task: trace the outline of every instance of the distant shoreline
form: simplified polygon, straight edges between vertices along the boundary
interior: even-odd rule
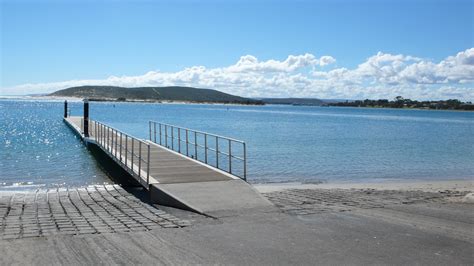
[[[263,104],[241,103],[233,102],[218,102],[212,101],[208,102],[206,101],[185,101],[163,100],[153,100],[131,99],[122,100],[114,99],[101,99],[89,98],[88,100],[91,102],[116,102],[121,103],[119,102],[130,103],[159,103],[165,104],[169,103],[174,104],[214,104],[233,105],[256,106],[261,105],[265,105]]]
[[[91,102],[98,102],[121,103],[133,103],[156,104],[192,104],[215,105],[223,105],[246,106],[264,106],[259,104],[251,104],[228,102],[230,103],[222,102],[209,102],[191,101],[187,101],[157,100],[151,100],[129,99],[125,100],[107,99],[87,99]],[[0,100],[31,100],[60,101],[81,102],[85,99],[81,97],[61,96],[52,96],[46,95],[44,96],[0,96]]]
[[[411,110],[430,111],[444,111],[463,112],[473,112],[474,110],[464,109],[436,109],[420,108],[402,107],[404,108],[384,107],[380,107],[360,106],[361,107],[353,106],[336,106],[330,105],[328,106],[320,106],[323,107],[338,108],[342,108],[351,109],[349,108],[358,109],[377,109],[384,110],[382,109],[393,110]]]
[[[444,100],[430,101],[420,101],[416,100],[406,99],[398,95],[393,102],[386,99],[372,100],[367,99],[362,101],[362,100],[349,101],[332,103],[327,103],[328,106],[343,107],[354,107],[358,108],[362,107],[371,108],[383,108],[406,109],[413,109],[436,110],[455,110],[474,111],[474,106],[471,101],[465,102],[455,99]]]
[[[115,99],[91,98],[87,99],[91,102],[100,102],[123,103],[142,103],[149,104],[147,103],[154,104],[210,104],[227,105],[250,106],[260,106],[265,104],[240,103],[236,102],[222,102],[208,101],[210,102],[204,101],[185,101],[163,100],[153,100],[131,99],[119,100]],[[72,99],[78,101],[82,101],[85,99],[81,97],[72,97],[50,96],[41,96],[41,98],[52,98],[56,99],[65,98],[65,100]]]
[[[376,106],[348,106],[326,105],[311,105],[299,104],[295,105],[293,104],[273,103],[255,104],[235,103],[231,102],[227,103],[223,102],[210,102],[188,101],[159,100],[152,100],[130,99],[123,100],[111,99],[89,99],[89,101],[94,102],[126,103],[172,104],[192,104],[215,105],[247,106],[269,106],[273,105],[282,106],[307,107],[327,108],[366,109],[376,109],[399,110],[409,110],[432,111],[442,111],[465,112],[473,112],[474,110],[464,109],[432,109],[426,108],[404,107],[400,108]],[[20,95],[17,96],[13,95],[0,95],[0,100],[29,100],[62,101],[66,100],[72,102],[81,102],[85,99],[81,97],[40,95],[42,96]]]

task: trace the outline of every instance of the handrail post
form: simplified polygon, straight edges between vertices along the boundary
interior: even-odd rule
[[[159,137],[160,145],[162,145],[162,126],[160,122],[159,127]]]
[[[113,154],[113,147],[114,139],[113,141],[114,136],[114,132],[113,129],[110,128],[110,146],[109,144],[110,148],[110,152],[112,156]]]
[[[216,168],[219,168],[219,145],[218,138],[216,135]]]
[[[85,99],[84,102],[84,111],[83,115],[84,119],[84,135],[86,138],[89,137],[89,104],[88,99]]]
[[[186,156],[189,156],[188,140],[188,130],[187,129],[185,130],[186,134]]]
[[[119,137],[119,133],[120,132],[116,131],[115,146],[115,151],[116,157],[119,156],[119,141],[118,139]]]
[[[207,152],[208,147],[207,146],[207,134],[204,134],[205,142],[205,146],[204,144],[205,148],[205,163],[207,164],[208,157]]]
[[[154,128],[154,141],[156,144],[156,122],[153,122]]]
[[[105,149],[105,151],[108,151],[108,145],[107,147],[108,139],[108,131],[106,126],[104,124],[103,126],[104,141],[103,145]]]
[[[195,151],[194,153],[196,161],[198,159],[197,148],[197,133],[198,132],[194,131],[194,137]]]
[[[174,150],[174,128],[175,127],[171,126],[171,138],[172,142],[171,147],[172,145],[172,150]]]
[[[229,138],[228,142],[228,146],[229,158],[229,173],[232,173],[232,153],[231,149],[232,143],[231,145],[231,141]]]
[[[113,156],[117,157],[117,140],[118,134],[117,130],[114,130],[114,136],[113,141],[114,141],[113,145],[114,149],[114,153],[115,155]]]
[[[110,151],[110,131],[109,127],[106,128],[107,132],[107,150]]]
[[[110,152],[113,156],[113,147],[112,149],[113,141],[113,131],[112,129],[108,129],[110,130],[110,142],[109,146],[110,148]]]
[[[142,143],[139,139],[139,159],[138,157],[139,162],[137,163],[139,164],[138,168],[139,166],[138,171],[138,175],[140,179],[140,184],[141,182],[141,160],[142,162],[141,153],[141,149]]]
[[[165,145],[168,149],[168,139],[167,132],[168,134],[167,125],[165,125],[165,126]]]
[[[147,156],[147,185],[149,185],[150,168],[150,144],[146,145],[148,146],[147,149],[148,147]]]
[[[246,176],[247,178],[247,166],[246,161],[247,163],[246,158],[246,144],[244,141],[243,145],[244,161],[244,181],[248,180],[247,179]]]
[[[67,118],[68,116],[67,109],[68,111],[68,103],[66,99],[64,102],[64,118]]]
[[[118,145],[117,147],[118,143],[117,139],[118,137],[118,132],[119,131],[115,130],[115,139],[114,137],[115,143],[114,147],[115,151],[115,158],[117,158],[117,149]]]
[[[181,144],[181,135],[180,137],[181,133],[180,135],[181,128],[178,127],[178,152],[181,153],[181,148],[180,150]]]
[[[125,165],[127,166],[128,150],[128,135],[125,135]]]
[[[120,162],[122,162],[122,142],[123,134],[124,133],[120,132]]]
[[[132,145],[131,150],[132,148],[131,155],[131,168],[133,174],[133,167],[134,151],[134,140],[135,139],[131,138],[132,143],[131,147]]]
[[[151,131],[152,133],[151,126],[151,121],[149,121],[149,139],[151,142],[152,138]]]

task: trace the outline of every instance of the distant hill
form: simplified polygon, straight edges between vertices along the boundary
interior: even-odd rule
[[[53,96],[74,97],[87,98],[94,101],[179,101],[203,103],[223,103],[246,104],[254,104],[259,105],[264,103],[259,100],[251,99],[237,96],[210,89],[201,89],[189,87],[169,86],[171,87],[139,87],[131,88],[111,86],[82,86],[78,87],[73,87],[57,91],[48,95]]]
[[[323,101],[319,99],[313,98],[261,98],[260,100],[267,104],[273,104],[294,105],[300,105],[319,106],[327,104]]]

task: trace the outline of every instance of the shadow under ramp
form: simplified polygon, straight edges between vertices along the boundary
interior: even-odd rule
[[[95,144],[89,143],[87,146],[89,150],[93,155],[95,159],[96,159],[103,170],[113,182],[120,185],[124,187],[132,187],[137,188],[143,186],[135,179],[125,170],[112,159],[102,150]]]

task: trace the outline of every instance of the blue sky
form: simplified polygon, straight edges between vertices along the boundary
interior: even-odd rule
[[[260,78],[274,81],[282,75],[288,80],[298,75],[314,80],[314,72],[328,73],[332,70],[345,69],[356,71],[359,66],[379,53],[417,57],[425,62],[440,64],[448,57],[466,51],[466,62],[470,60],[470,48],[474,47],[474,1],[429,1],[425,0],[369,1],[180,1],[15,1],[1,0],[1,94],[18,94],[48,91],[48,87],[60,88],[79,80],[112,85],[125,85],[131,82],[111,82],[109,77],[141,77],[152,70],[161,78],[132,83],[138,85],[168,85],[174,83],[219,89],[228,92],[249,96],[354,97],[377,96],[392,96],[394,88],[382,82],[376,77],[359,82],[353,93],[336,91],[332,95],[327,89],[335,84],[325,84],[325,90],[317,89],[322,83],[297,84],[280,82],[252,84],[253,79],[234,84],[236,78],[222,73],[204,77],[202,72],[182,73],[188,68],[204,65],[206,71],[221,70],[237,64],[242,56],[251,55],[261,63],[272,61],[283,62],[290,56],[313,55],[315,59],[302,67],[282,70],[283,73],[259,71]],[[442,81],[418,82],[409,86],[419,91],[412,95],[424,98],[445,97],[438,91],[449,86],[461,98],[469,99],[473,96],[472,67],[462,68],[464,79],[453,83],[449,75]],[[372,79],[378,80],[377,93],[362,90],[371,85]],[[316,62],[322,56],[331,56],[335,61],[328,65]],[[169,77],[182,75],[202,75],[188,79],[173,79]],[[420,62],[405,58],[400,60],[407,66]],[[434,91],[432,95],[426,94],[427,86]],[[252,87],[246,90],[241,88],[251,83]],[[408,86],[404,82],[395,89]],[[227,79],[232,81],[229,85],[223,84]]]

